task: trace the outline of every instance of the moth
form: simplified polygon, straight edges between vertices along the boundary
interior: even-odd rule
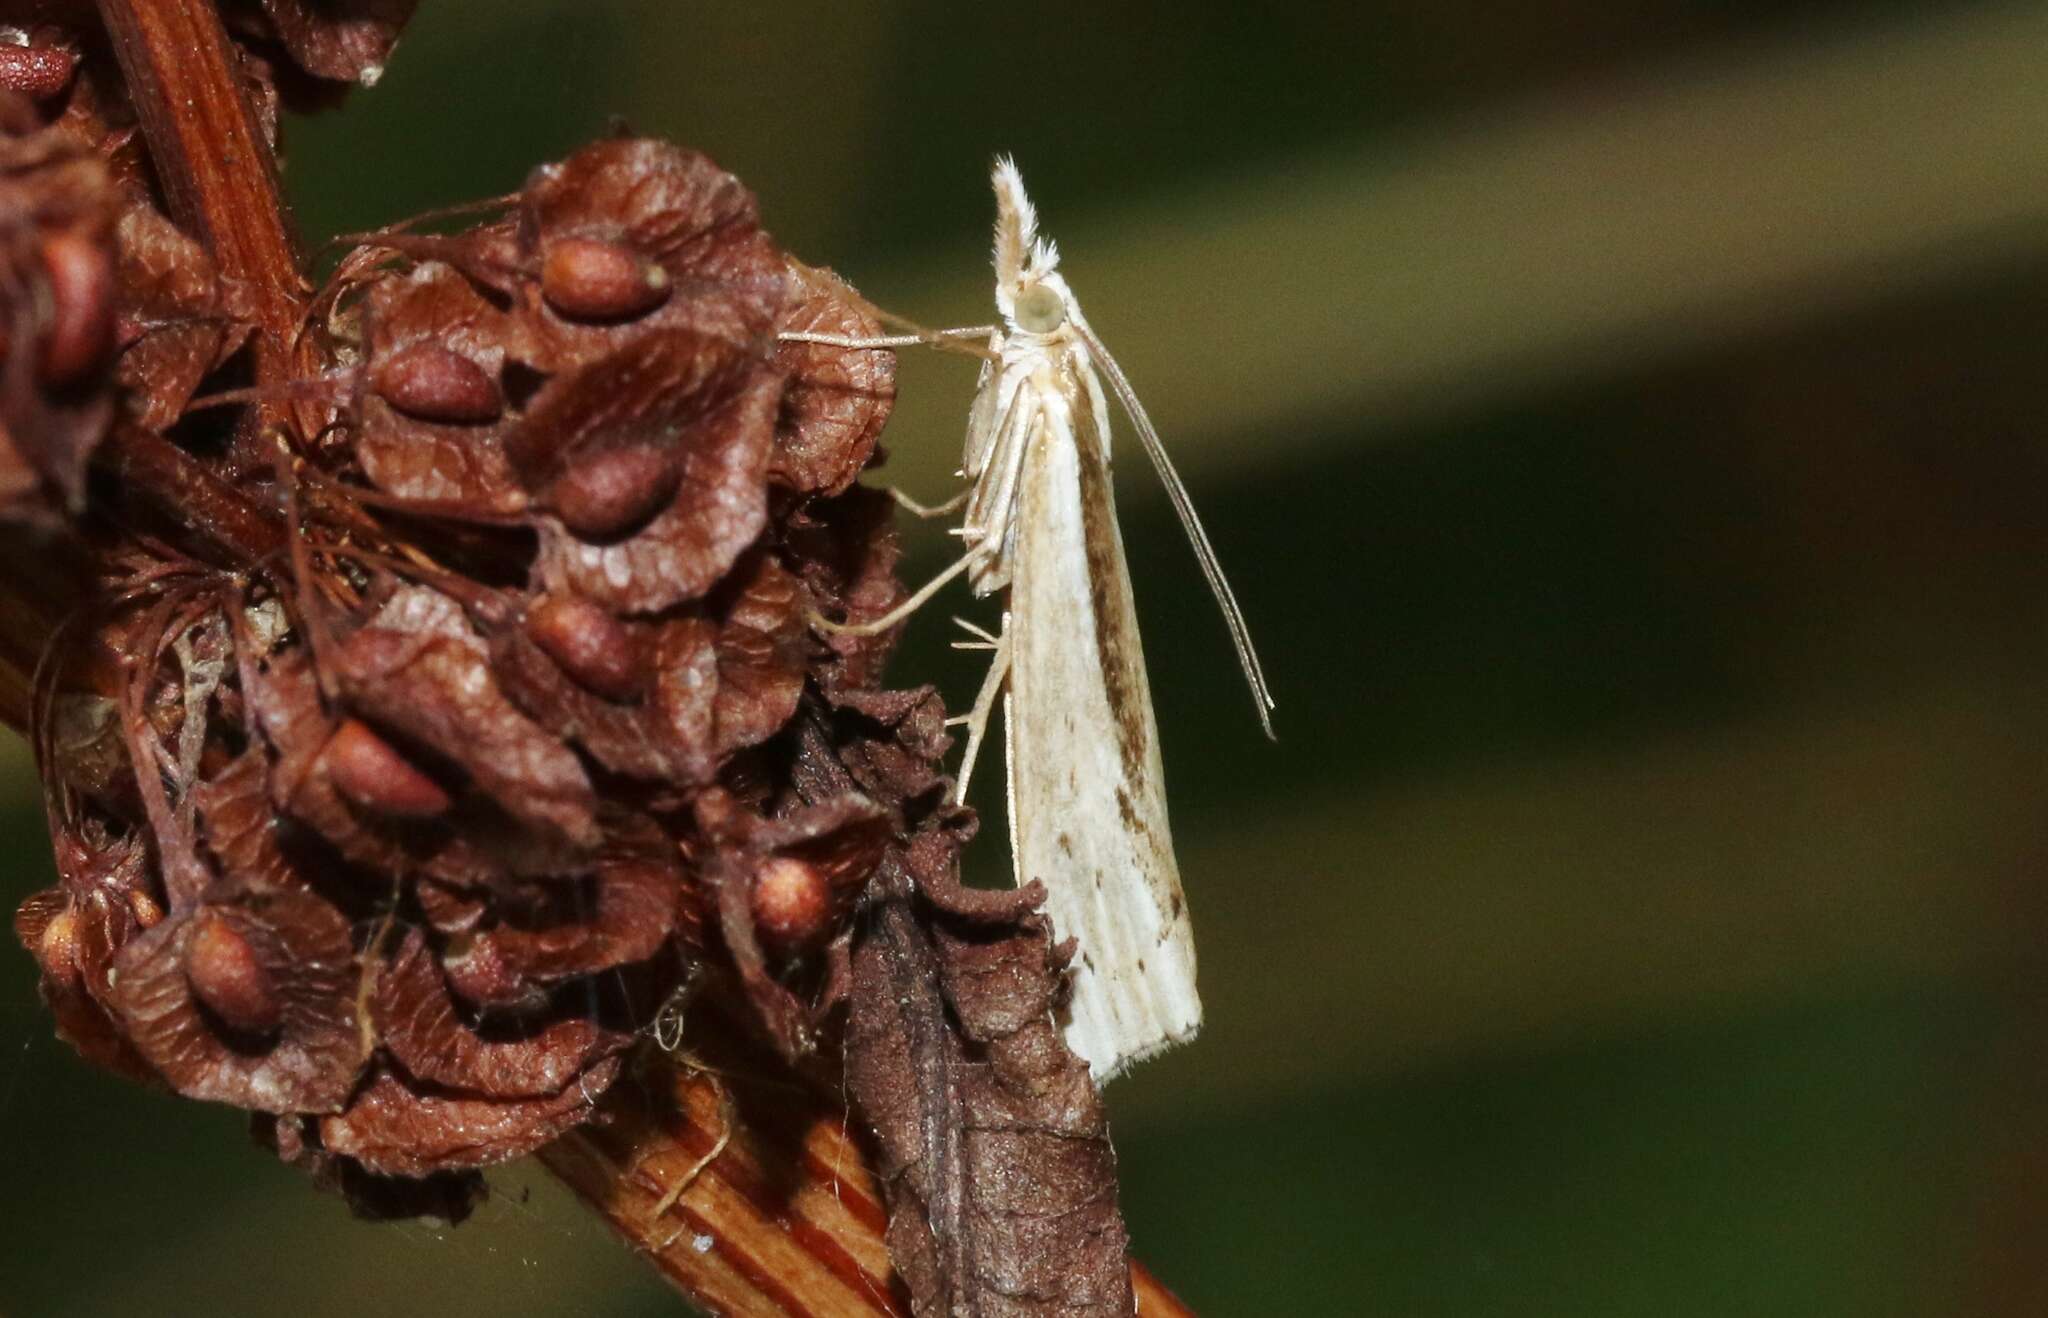
[[[1036,213],[1012,161],[1000,158],[993,167],[997,325],[865,340],[789,335],[848,346],[890,346],[987,334],[985,361],[966,429],[963,558],[887,615],[859,627],[868,632],[892,626],[962,571],[978,596],[1008,590],[1000,635],[984,637],[995,658],[974,706],[958,791],[962,798],[996,698],[1003,694],[1012,852],[1017,884],[1043,880],[1055,936],[1077,943],[1064,1034],[1099,1083],[1198,1031],[1202,1019],[1192,930],[1172,846],[1156,724],[1111,486],[1110,428],[1104,385],[1117,397],[1169,494],[1224,617],[1268,737],[1273,702],[1242,615],[1187,493],[1130,382],[1090,326],[1060,271],[1056,245],[1038,234]]]

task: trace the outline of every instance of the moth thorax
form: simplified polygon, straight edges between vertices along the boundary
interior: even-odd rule
[[[1042,334],[1051,332],[1059,328],[1066,318],[1064,300],[1052,289],[1043,284],[1033,284],[1023,289],[1016,298],[1014,306],[1014,317],[1020,329],[1030,333]]]

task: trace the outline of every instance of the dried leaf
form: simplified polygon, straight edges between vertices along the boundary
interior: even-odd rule
[[[652,856],[616,858],[601,864],[593,875],[574,884],[531,885],[528,903],[505,900],[500,924],[476,938],[493,945],[506,965],[529,980],[550,984],[647,960],[660,953],[676,926],[682,877],[677,865]],[[673,852],[655,830],[660,849]]]
[[[506,628],[492,636],[493,669],[508,695],[533,719],[556,735],[575,742],[604,767],[616,773],[683,786],[709,781],[715,770],[712,733],[717,676],[714,626],[702,620],[683,618],[653,626],[634,625],[635,643],[649,653],[650,689],[643,698],[625,703],[604,698],[571,679],[521,628]]]
[[[320,898],[301,890],[217,891],[203,906],[175,915],[129,942],[116,957],[111,999],[137,1049],[174,1088],[187,1096],[271,1112],[337,1112],[347,1100],[367,1055],[355,1005],[360,977],[347,921]],[[188,969],[196,940],[217,923],[225,924],[252,953],[275,994],[279,1025],[272,1035],[258,1040],[227,1028],[203,1007]]]
[[[813,343],[781,342],[772,361],[790,377],[769,469],[770,478],[800,492],[836,495],[847,490],[870,461],[895,399],[895,355],[886,349],[848,349]],[[778,329],[855,337],[880,335],[882,326],[858,307],[851,290],[834,272],[807,267],[792,259],[788,262],[794,296]]]
[[[461,817],[432,821],[396,819],[355,804],[338,791],[327,770],[323,755],[339,723],[324,710],[310,661],[304,650],[287,650],[262,663],[245,661],[242,669],[247,699],[264,735],[278,757],[270,778],[271,798],[280,808],[307,825],[349,860],[374,873],[433,876],[458,885],[488,883],[505,878],[505,865],[460,827]]]
[[[786,548],[818,610],[845,621],[856,621],[881,617],[903,600],[905,592],[895,573],[901,554],[894,526],[895,504],[885,492],[857,486],[838,498],[813,500],[794,513],[785,532]],[[826,689],[864,690],[878,687],[895,638],[890,632],[869,636],[840,632],[822,638],[832,655],[819,676]]]
[[[214,264],[203,248],[177,228],[139,192],[129,197],[114,228],[119,294],[117,305],[126,344],[116,365],[116,375],[136,422],[151,430],[166,430],[179,419],[204,377],[240,348],[252,329],[247,321],[231,316],[222,299]]]
[[[279,820],[269,795],[270,758],[259,746],[240,754],[226,769],[193,789],[204,840],[227,878],[248,889],[302,887],[307,883],[285,853],[279,833]]]
[[[426,587],[404,586],[394,589],[373,617],[346,638],[329,662],[350,704],[387,729],[402,729],[407,739],[460,766],[476,789],[526,829],[539,851],[523,858],[508,853],[508,862],[526,874],[571,867],[600,842],[594,791],[576,756],[506,700],[491,673],[487,650],[458,605]]]
[[[556,1095],[540,1099],[508,1100],[452,1096],[418,1089],[388,1071],[379,1074],[340,1115],[321,1118],[319,1125],[322,1146],[380,1175],[419,1177],[446,1170],[485,1167],[527,1154],[584,1121],[597,1101],[617,1078],[622,1062],[615,1057],[599,1062]]]
[[[801,697],[810,645],[804,611],[806,599],[801,581],[765,552],[732,573],[742,583],[717,634],[717,692],[714,705],[715,745],[720,756],[764,741],[789,722]]]
[[[475,366],[487,382],[496,383],[509,361],[531,360],[537,352],[518,320],[488,302],[453,267],[441,262],[425,262],[408,273],[384,276],[371,284],[362,312],[367,351],[356,409],[357,443],[354,454],[373,483],[386,492],[407,499],[444,504],[452,510],[499,516],[519,512],[528,502],[506,459],[503,442],[514,421],[450,423],[403,410],[408,400],[390,383],[391,366],[423,347],[439,349]]]
[[[735,178],[701,155],[652,138],[619,138],[592,144],[563,161],[538,168],[524,190],[521,211],[521,243],[538,260],[557,239],[596,239],[620,243],[663,269],[675,293],[643,322],[648,326],[691,328],[744,344],[763,339],[774,327],[786,293],[782,256],[759,226],[754,196]],[[587,326],[549,312],[547,326],[572,356],[590,355],[587,342],[609,347],[610,326]]]
[[[452,1090],[500,1098],[545,1098],[557,1095],[600,1058],[621,1050],[631,1038],[579,1015],[547,1015],[531,1021],[501,1020],[486,1025],[466,1019],[449,991],[426,937],[416,930],[406,936],[395,956],[380,972],[370,1008],[381,1041],[410,1076]]]
[[[767,507],[763,477],[781,385],[780,377],[762,367],[750,373],[738,391],[687,426],[672,442],[678,480],[673,500],[645,526],[625,539],[604,545],[579,539],[555,517],[543,518],[536,574],[543,590],[576,593],[619,612],[649,613],[700,597],[714,584],[766,525]]]
[[[419,0],[262,0],[262,14],[268,21],[268,34],[280,41],[300,69],[317,78],[372,86],[380,77],[398,36]],[[262,28],[244,11],[241,27],[262,32]]]
[[[370,1172],[351,1159],[320,1147],[316,1118],[293,1115],[279,1116],[252,1113],[252,1134],[256,1141],[275,1152],[281,1160],[309,1174],[317,1185],[343,1195],[356,1217],[375,1222],[431,1216],[451,1225],[461,1224],[488,1195],[483,1177],[473,1170],[436,1172],[420,1176],[386,1176]]]
[[[927,686],[903,691],[833,689],[825,695],[831,709],[808,709],[802,721],[799,759],[792,771],[794,781],[807,800],[822,800],[840,789],[834,786],[843,779],[878,800],[899,804],[942,797],[946,783],[941,762],[951,740],[946,732],[944,706],[935,689]]]
[[[634,334],[610,351],[553,377],[533,398],[521,423],[507,436],[505,447],[513,466],[528,489],[544,492],[579,458],[621,447],[671,448],[684,433],[742,392],[758,365],[743,342],[686,329],[666,329]]]
[[[892,1258],[910,1285],[918,1314],[976,1313],[1129,1315],[1133,1310],[1127,1236],[1115,1204],[1115,1161],[1100,1097],[1081,1062],[1060,1042],[1050,1010],[1063,967],[1051,950],[1047,925],[1033,916],[1010,926],[957,926],[920,914],[913,893],[920,884],[951,885],[952,848],[929,846],[898,853],[884,863],[880,904],[856,941],[847,1047],[847,1089],[879,1138]]]

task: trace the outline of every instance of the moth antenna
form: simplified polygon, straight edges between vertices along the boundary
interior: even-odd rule
[[[1034,280],[1043,278],[1057,269],[1059,262],[1057,245],[1052,239],[1040,238],[1034,241],[1031,248],[1032,255],[1027,271],[1028,276]]]
[[[1158,474],[1194,550],[1203,573],[1222,612],[1243,673],[1253,695],[1260,724],[1267,738],[1278,741],[1269,713],[1275,705],[1243,615],[1183,483],[1172,464],[1152,422],[1119,365],[1084,320],[1075,315],[1070,322],[1094,354]]]
[[[1020,175],[1012,158],[997,157],[991,173],[997,204],[993,260],[1001,303],[1007,313],[1009,300],[1025,272],[1036,237],[1035,209],[1024,189]]]

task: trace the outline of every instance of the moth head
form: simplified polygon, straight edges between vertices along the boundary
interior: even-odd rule
[[[1011,317],[1018,329],[1030,334],[1047,334],[1058,330],[1067,320],[1066,299],[1051,283],[1042,281],[1023,284],[1013,299]]]

